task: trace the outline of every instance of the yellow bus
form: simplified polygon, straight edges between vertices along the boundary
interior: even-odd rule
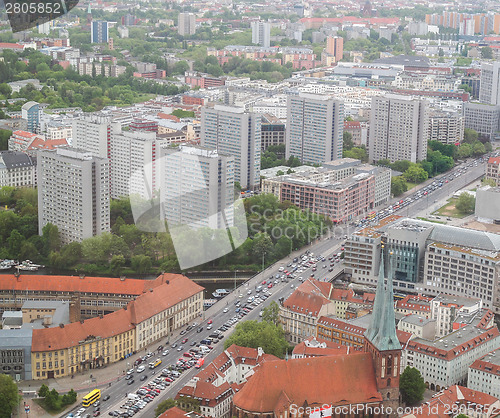
[[[95,389],[83,397],[82,402],[82,406],[84,407],[88,407],[98,400],[101,396],[101,390],[99,389]]]
[[[367,217],[367,219],[371,220],[375,218],[376,214],[376,212],[374,211],[372,212],[370,212]]]
[[[155,360],[154,362],[150,362],[149,364],[149,368],[152,369],[153,369],[158,366],[162,363],[162,360],[160,359]]]

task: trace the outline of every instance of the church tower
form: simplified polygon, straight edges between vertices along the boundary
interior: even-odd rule
[[[399,404],[399,384],[401,357],[402,351],[396,332],[394,307],[393,286],[392,282],[393,278],[393,258],[391,257],[388,277],[386,284],[384,278],[384,250],[382,246],[379,275],[371,322],[365,334],[364,350],[372,355],[378,391],[383,395],[383,404],[385,408],[391,407],[394,415]]]
[[[89,25],[89,27],[92,23],[93,18],[92,20],[91,4],[89,2],[87,13],[87,25]]]

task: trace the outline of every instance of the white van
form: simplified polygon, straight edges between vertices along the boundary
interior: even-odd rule
[[[140,398],[137,394],[133,393],[129,393],[127,396],[128,399],[131,400],[136,401],[140,399]]]

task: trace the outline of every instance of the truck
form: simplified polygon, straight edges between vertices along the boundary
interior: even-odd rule
[[[161,359],[157,359],[154,361],[149,363],[149,368],[152,369],[156,368],[158,366],[162,363],[162,360]]]

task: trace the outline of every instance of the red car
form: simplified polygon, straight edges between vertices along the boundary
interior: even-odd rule
[[[170,377],[165,377],[165,382],[169,382],[169,383],[173,382],[173,379],[169,378]]]
[[[263,282],[262,280],[262,285],[265,285],[266,283],[265,279]]]
[[[268,288],[272,288],[274,286],[270,283],[268,286]]]
[[[188,338],[186,338],[182,340],[182,344],[185,344],[188,340]]]
[[[185,357],[191,358],[192,356],[192,354],[188,352],[186,352],[183,354],[184,356]]]
[[[212,320],[210,318],[207,322],[207,324],[212,324]]]

